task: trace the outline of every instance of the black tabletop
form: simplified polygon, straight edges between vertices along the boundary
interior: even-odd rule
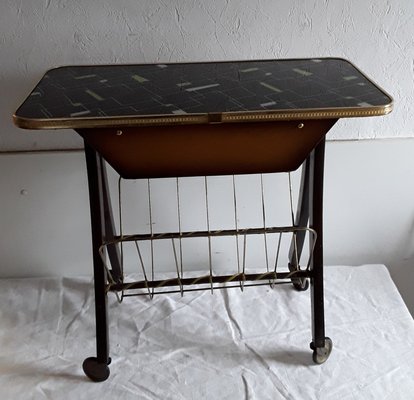
[[[19,127],[36,129],[69,127],[76,128],[99,126],[146,125],[187,123],[232,122],[302,118],[332,118],[377,115],[382,115],[392,111],[392,98],[378,87],[347,60],[335,58],[305,59],[223,62],[129,65],[71,66],[49,70],[14,115],[15,122]]]

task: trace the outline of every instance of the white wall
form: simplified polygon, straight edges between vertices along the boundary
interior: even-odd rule
[[[48,68],[67,64],[126,63],[209,60],[230,60],[322,56],[341,56],[351,60],[395,97],[396,110],[385,119],[375,118],[341,122],[330,139],[349,139],[387,137],[413,137],[414,115],[409,109],[414,97],[413,77],[414,41],[414,4],[412,0],[351,0],[347,1],[339,0],[242,0],[141,0],[34,0],[26,1],[0,0],[0,93],[0,150],[73,148],[83,146],[78,137],[69,132],[45,133],[23,133],[11,125],[11,115]]]
[[[82,148],[82,141],[72,131],[22,131],[12,125],[11,115],[48,68],[70,64],[120,63],[337,56],[349,58],[395,98],[395,111],[387,117],[340,120],[327,139],[358,139],[409,138],[414,136],[412,106],[414,98],[414,2],[410,0],[345,1],[339,0],[242,0],[170,0],[118,0],[40,0],[22,1],[0,0],[0,151]],[[382,262],[388,265],[407,303],[414,313],[414,299],[410,291],[413,261],[413,202],[414,146],[411,139],[330,143],[328,147],[326,185],[326,263],[359,264],[369,262]],[[90,273],[89,220],[83,154],[76,153],[12,154],[0,156],[0,226],[2,233],[0,244],[0,276],[16,276]]]

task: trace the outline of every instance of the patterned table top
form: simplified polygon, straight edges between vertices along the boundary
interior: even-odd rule
[[[101,126],[110,127],[146,125],[167,125],[189,123],[262,121],[297,119],[332,118],[383,115],[392,111],[392,98],[378,87],[347,60],[336,58],[302,59],[226,62],[126,65],[70,66],[56,68],[48,71],[14,115],[15,125],[31,129],[84,128]]]

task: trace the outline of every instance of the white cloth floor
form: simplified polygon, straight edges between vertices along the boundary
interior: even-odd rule
[[[109,294],[110,337],[112,362],[110,379],[101,383],[93,383],[84,376],[81,365],[84,358],[95,355],[94,308],[92,282],[87,278],[0,279],[0,399],[135,399],[232,399],[236,400],[315,399],[388,399],[393,400],[414,398],[414,323],[384,265],[366,265],[359,267],[326,267],[325,277],[326,333],[333,340],[334,348],[328,361],[322,365],[313,365],[309,344],[311,337],[310,291],[297,293],[290,285],[277,285],[273,291],[270,287],[246,288],[243,293],[236,289],[186,293],[155,296],[153,300],[143,297],[127,298],[119,305],[114,296]]]

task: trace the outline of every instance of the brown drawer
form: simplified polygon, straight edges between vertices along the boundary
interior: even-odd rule
[[[81,129],[77,131],[89,145],[99,152],[110,165],[124,178],[133,179],[144,178],[196,176],[284,172],[293,171],[299,167],[310,152],[335,123],[337,119],[321,119],[323,120],[281,121],[261,123],[248,123],[165,126],[131,127],[118,129],[108,128]]]

